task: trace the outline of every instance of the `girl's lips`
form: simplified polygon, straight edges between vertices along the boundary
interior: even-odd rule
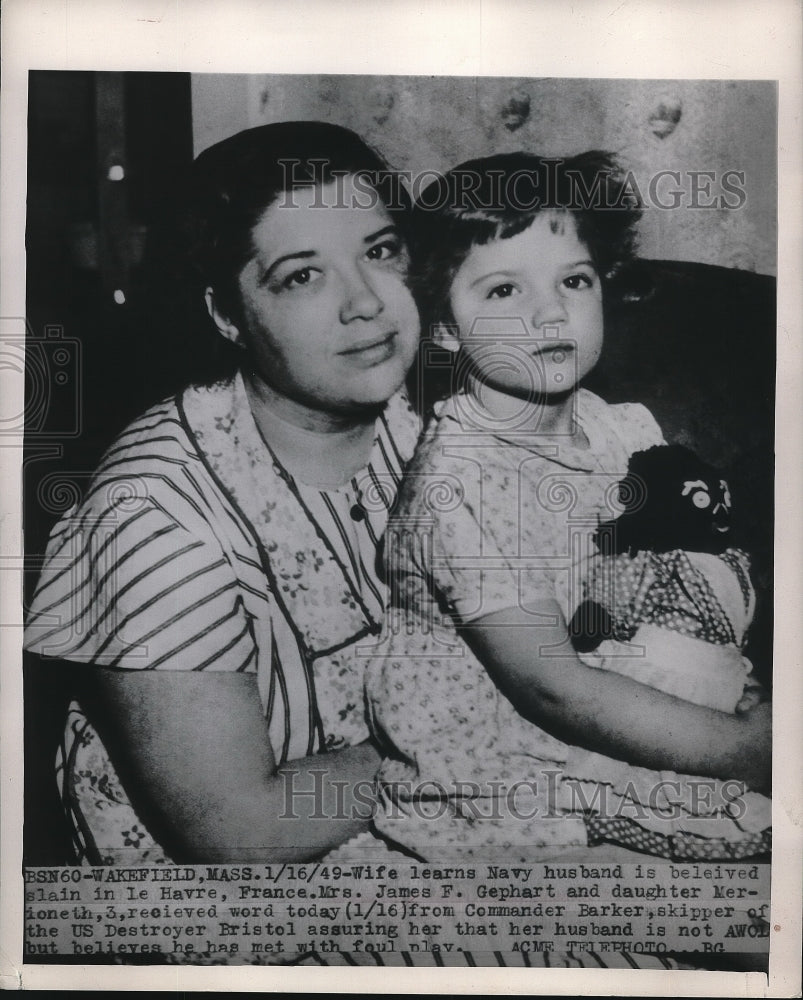
[[[553,358],[555,354],[559,354],[563,356],[562,358],[555,358],[556,361],[564,360],[567,355],[574,351],[576,345],[571,342],[557,342],[555,343],[545,343],[536,347],[531,353],[534,356]]]

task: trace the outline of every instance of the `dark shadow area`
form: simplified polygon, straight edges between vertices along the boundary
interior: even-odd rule
[[[639,401],[651,409],[668,442],[686,445],[726,475],[733,497],[732,542],[750,553],[758,604],[746,651],[763,685],[771,685],[773,614],[774,447],[776,279],[744,271],[688,262],[640,261],[634,276],[640,299],[619,306],[608,315],[603,357],[586,384],[610,402]]]
[[[207,333],[202,307],[191,315],[185,275],[180,275],[175,218],[192,152],[189,74],[54,72],[30,73],[28,130],[26,423],[24,463],[25,602],[34,589],[49,534],[56,520],[80,498],[104,450],[127,422],[149,405],[181,386],[204,354],[196,341]],[[58,662],[47,666],[25,663],[25,809],[24,854],[26,864],[63,864],[71,859],[70,841],[62,816],[55,783],[54,760],[69,695]]]

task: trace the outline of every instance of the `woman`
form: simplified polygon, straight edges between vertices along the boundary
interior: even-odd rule
[[[203,152],[194,165],[190,226],[208,312],[221,336],[240,349],[237,375],[186,391],[157,405],[123,431],[104,457],[82,504],[67,514],[52,533],[26,633],[27,649],[65,662],[76,683],[62,750],[60,782],[80,861],[131,865],[167,861],[298,861],[319,855],[366,827],[371,805],[364,800],[379,759],[366,729],[359,648],[380,631],[385,594],[375,572],[377,548],[403,469],[415,446],[419,425],[400,390],[417,349],[418,316],[406,282],[407,253],[403,236],[409,202],[380,159],[352,132],[337,126],[311,122],[273,124],[243,132]]]

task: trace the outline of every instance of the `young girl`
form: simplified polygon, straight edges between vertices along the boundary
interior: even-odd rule
[[[387,837],[425,859],[475,853],[479,858],[544,859],[599,843],[676,858],[753,856],[769,850],[769,799],[748,789],[767,786],[770,706],[760,704],[738,716],[698,706],[581,660],[569,641],[567,624],[584,597],[589,566],[598,554],[591,538],[599,525],[617,513],[615,497],[632,453],[663,443],[660,430],[648,410],[637,404],[609,405],[580,386],[599,358],[603,341],[603,289],[614,292],[616,275],[632,256],[638,210],[610,157],[591,152],[563,162],[513,153],[467,162],[424,191],[419,202],[420,295],[424,318],[438,345],[431,359],[442,364],[451,352],[452,396],[440,405],[409,471],[385,544],[393,597],[384,636],[367,671],[367,692],[375,728],[386,744],[377,827]]]

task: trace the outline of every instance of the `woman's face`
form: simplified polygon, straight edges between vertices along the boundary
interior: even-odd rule
[[[245,329],[240,331],[256,374],[277,393],[314,410],[343,414],[384,403],[403,383],[417,350],[419,323],[417,310],[406,284],[407,250],[391,218],[378,197],[368,208],[365,189],[355,190],[352,177],[321,187],[301,188],[266,210],[251,233],[256,253],[239,275]]]

